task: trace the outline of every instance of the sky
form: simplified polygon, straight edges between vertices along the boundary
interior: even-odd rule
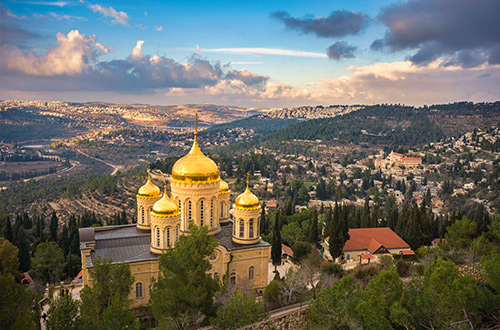
[[[419,0],[397,1],[373,0],[224,1],[96,0],[3,0],[0,5],[0,99],[41,100],[58,100],[80,102],[101,101],[119,103],[136,103],[156,105],[209,103],[250,107],[290,107],[306,105],[342,105],[396,103],[419,106],[460,101],[487,102],[500,101],[500,0]]]

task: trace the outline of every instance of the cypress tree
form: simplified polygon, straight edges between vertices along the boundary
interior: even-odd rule
[[[309,231],[308,241],[313,244],[317,245],[319,240],[318,235],[318,215],[316,210],[314,210],[313,213],[313,217],[312,217],[310,226]]]
[[[332,227],[329,238],[329,250],[330,254],[334,260],[342,255],[342,252],[344,244],[344,235],[341,222],[339,208],[336,202],[335,207],[333,212]]]
[[[369,198],[370,197],[366,196],[365,201],[362,218],[361,222],[361,226],[362,228],[366,228],[370,227],[370,213],[369,202]]]
[[[49,228],[50,240],[56,242],[57,242],[58,221],[58,218],[55,212],[56,211],[53,211],[52,216],[50,222]]]
[[[273,237],[271,250],[271,254],[272,262],[275,267],[275,272],[278,264],[279,266],[281,263],[282,248],[281,245],[281,219],[280,210],[278,210],[276,214],[276,218],[274,227],[273,232]]]
[[[11,223],[10,218],[8,215],[6,218],[5,234],[4,234],[6,239],[10,241],[12,244],[13,240],[13,236],[12,227]]]
[[[260,231],[261,235],[267,235],[269,231],[269,225],[268,220],[266,214],[265,208],[266,206],[265,201],[262,206],[261,212],[260,227]]]

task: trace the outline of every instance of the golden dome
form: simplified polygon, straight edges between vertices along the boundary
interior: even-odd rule
[[[160,197],[160,189],[155,185],[151,182],[150,173],[148,168],[148,179],[146,184],[139,188],[138,192],[138,196],[146,198],[155,198]]]
[[[236,208],[245,209],[256,209],[260,207],[259,200],[257,196],[250,192],[249,187],[249,175],[247,172],[247,186],[245,192],[238,196],[235,201],[235,206]]]
[[[166,184],[165,184],[163,197],[159,200],[153,205],[152,212],[155,216],[162,217],[169,217],[177,215],[179,212],[178,208],[174,201],[170,199],[167,193],[166,186]]]
[[[196,127],[194,135],[194,142],[192,147],[188,154],[178,160],[174,165],[172,169],[172,179],[177,181],[186,182],[212,182],[219,179],[219,169],[213,160],[203,154],[199,147],[197,138],[198,134],[197,129],[197,114],[196,116]]]
[[[220,190],[219,188],[220,193],[228,193],[229,191],[229,187],[228,185],[224,180],[220,179]]]

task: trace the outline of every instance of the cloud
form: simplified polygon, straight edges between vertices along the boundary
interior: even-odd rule
[[[327,58],[326,54],[313,52],[292,50],[283,49],[275,48],[217,48],[213,49],[205,48],[201,48],[201,52],[226,53],[230,54],[245,55],[269,55],[286,56],[299,57],[322,58]]]
[[[96,40],[95,36],[87,36],[80,34],[78,30],[74,30],[65,35],[61,33],[57,33],[57,46],[49,48],[46,55],[39,56],[33,52],[25,52],[16,46],[11,44],[4,44],[1,49],[1,59],[0,65],[7,70],[19,71],[28,75],[37,76],[70,75],[75,75],[81,73],[89,64],[96,54]],[[98,49],[102,50],[106,48],[99,44]]]
[[[135,47],[134,47],[130,56],[130,59],[135,60],[140,60],[142,57],[143,56],[142,51],[142,46],[144,43],[144,41],[142,40],[138,40]]]
[[[352,66],[347,69],[352,75],[335,78],[324,79],[319,87],[313,93],[314,98],[334,102],[351,104],[356,103],[364,104],[383,103],[400,103],[417,105],[453,102],[459,100],[468,100],[477,102],[498,100],[498,87],[500,83],[500,66],[491,66],[484,64],[478,67],[465,69],[457,65],[444,66],[444,61],[439,59],[424,65],[416,65],[409,61],[389,63],[376,63],[364,66]]]
[[[51,12],[49,13],[50,17],[51,17],[56,20],[73,20],[86,21],[87,19],[83,17],[78,16],[66,15],[60,15],[53,12]]]
[[[298,18],[291,17],[289,13],[285,11],[278,11],[271,13],[271,17],[275,18],[284,23],[287,28],[292,30],[296,30],[302,33],[307,34],[312,33],[319,37],[339,37],[356,34],[367,27],[369,20],[367,15],[357,12],[352,12],[345,10],[339,10],[335,11],[332,11],[328,17],[318,17],[314,18],[310,17]]]
[[[156,26],[155,24],[154,28],[156,31],[160,32],[164,29],[163,28],[162,26]]]
[[[128,14],[122,11],[118,12],[114,8],[110,7],[106,8],[101,6],[101,5],[96,4],[94,5],[90,5],[89,7],[93,12],[97,12],[101,13],[104,17],[108,17],[112,18],[112,23],[114,24],[118,24],[128,26],[130,26],[129,21],[129,19]]]
[[[333,44],[329,47],[327,49],[327,55],[329,58],[337,60],[349,58],[354,58],[354,52],[357,48],[358,47],[351,46],[346,43],[347,42],[342,41],[338,41]]]
[[[391,51],[418,50],[408,58],[414,63],[419,64],[429,63],[439,58],[445,59],[443,65],[460,65],[465,68],[474,67],[486,62],[493,64],[500,64],[500,21],[498,17],[500,10],[500,2],[496,0],[483,0],[479,1],[461,0],[408,0],[408,1],[392,5],[383,9],[377,19],[388,28],[384,38],[374,41],[370,47],[375,50],[386,49]]]
[[[26,19],[26,16],[19,16],[15,15],[11,10],[5,9],[0,4],[0,45],[9,44],[24,44],[28,40],[38,38],[40,38],[40,35],[31,31],[27,29],[12,20],[22,20]]]
[[[69,4],[67,1],[26,1],[24,2],[20,2],[24,4],[37,5],[52,6],[63,7]]]

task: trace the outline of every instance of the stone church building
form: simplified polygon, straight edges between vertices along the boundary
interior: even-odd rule
[[[97,227],[80,229],[80,244],[82,263],[82,275],[84,285],[92,285],[92,279],[89,272],[96,257],[112,259],[113,263],[129,263],[134,282],[129,298],[135,307],[145,306],[149,304],[149,291],[152,278],[157,278],[159,274],[158,263],[159,256],[166,250],[173,248],[181,235],[189,235],[189,223],[192,222],[198,226],[206,226],[210,235],[214,235],[220,241],[213,254],[209,257],[212,267],[209,273],[215,280],[222,280],[223,275],[227,273],[231,282],[236,285],[244,285],[262,293],[267,284],[268,274],[269,244],[260,239],[260,221],[261,207],[258,198],[248,189],[248,177],[246,190],[237,197],[232,207],[232,219],[230,215],[231,211],[230,192],[228,184],[221,179],[219,169],[215,162],[203,154],[198,145],[198,133],[196,128],[194,135],[194,143],[188,154],[178,160],[172,168],[169,197],[166,182],[163,191],[151,182],[149,171],[146,184],[139,188],[137,196],[137,224]]]

